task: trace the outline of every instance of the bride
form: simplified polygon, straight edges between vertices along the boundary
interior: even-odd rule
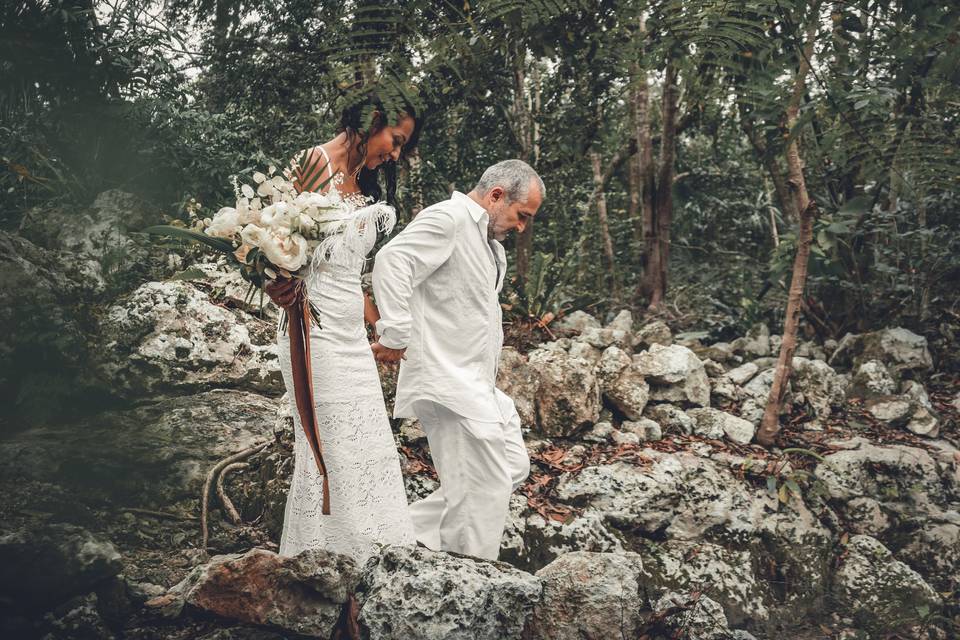
[[[373,327],[380,317],[374,304],[361,288],[361,272],[379,230],[390,231],[395,221],[394,208],[377,203],[385,196],[386,203],[394,204],[396,185],[396,160],[415,146],[419,131],[416,111],[407,105],[392,121],[380,101],[372,96],[373,116],[370,122],[361,121],[364,113],[370,114],[370,103],[357,105],[343,112],[339,135],[300,154],[291,168],[299,191],[337,191],[348,216],[346,224],[315,253],[305,279],[308,298],[319,311],[320,326],[310,325],[310,367],[320,442],[328,476],[330,515],[322,515],[323,480],[296,411],[289,339],[285,330],[277,330],[280,363],[295,422],[294,470],[285,510],[279,554],[292,556],[306,549],[322,548],[364,560],[371,552],[372,544],[415,544],[399,463],[372,351],[367,341],[364,320]],[[294,280],[279,279],[268,284],[265,291],[283,309],[294,303]],[[378,180],[382,172],[386,186],[384,195]]]

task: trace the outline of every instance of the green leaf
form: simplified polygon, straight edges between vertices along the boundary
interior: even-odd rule
[[[200,280],[206,278],[206,274],[201,270],[195,267],[191,267],[175,274],[168,279],[168,281]]]
[[[232,242],[228,240],[207,235],[203,233],[190,229],[168,225],[158,225],[144,229],[144,233],[194,241],[203,244],[223,253],[232,255],[235,248]]]
[[[803,496],[800,488],[798,484],[795,480],[791,479],[784,484],[793,494],[799,498]]]
[[[837,210],[837,215],[854,216],[858,216],[864,214],[869,211],[871,200],[868,196],[860,195],[849,200]]]

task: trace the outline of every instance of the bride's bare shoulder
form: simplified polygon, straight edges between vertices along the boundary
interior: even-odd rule
[[[290,177],[298,191],[324,192],[330,188],[330,178],[334,173],[328,156],[320,145],[299,151],[292,159],[289,167]]]

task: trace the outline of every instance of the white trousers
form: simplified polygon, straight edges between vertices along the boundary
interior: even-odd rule
[[[523,483],[530,471],[529,458],[522,437],[520,419],[511,398],[497,389],[496,396],[504,422],[487,422],[468,419],[441,405],[429,400],[415,401],[413,408],[428,439],[432,458],[440,480],[440,487],[429,496],[409,506],[417,539],[430,549],[456,552],[487,559],[497,559],[508,510],[511,493]]]

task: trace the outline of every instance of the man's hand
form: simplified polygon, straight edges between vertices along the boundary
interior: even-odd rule
[[[371,346],[376,361],[387,364],[393,364],[397,363],[402,359],[406,359],[405,353],[405,349],[392,349],[384,346],[378,342],[371,344]]]

